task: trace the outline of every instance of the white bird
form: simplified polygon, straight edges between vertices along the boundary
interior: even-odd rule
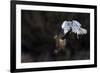
[[[64,34],[68,33],[68,30],[69,32],[72,28],[72,32],[73,32],[77,34],[77,36],[83,34],[87,34],[87,30],[81,27],[81,25],[78,21],[74,20],[70,21],[65,21],[61,24],[63,25],[61,26],[64,31]]]

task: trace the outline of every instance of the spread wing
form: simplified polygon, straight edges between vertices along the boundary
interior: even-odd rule
[[[61,26],[64,31],[64,35],[65,34],[71,29],[71,25],[69,24],[72,22],[68,21],[64,21],[62,24],[62,26]]]
[[[69,33],[67,32],[71,30],[69,29],[72,29],[72,32],[76,33],[78,35],[83,34],[87,34],[87,30],[81,27],[81,25],[78,21],[74,20],[72,21],[65,21],[61,24],[63,25],[61,26],[64,31],[64,34]]]
[[[82,34],[86,34],[87,32],[87,30],[81,27],[81,25],[78,21],[74,20],[72,22],[72,32],[76,33],[77,35]]]

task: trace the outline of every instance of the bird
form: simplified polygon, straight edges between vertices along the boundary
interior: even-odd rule
[[[64,35],[67,34],[71,29],[71,32],[75,33],[76,35],[77,33],[77,38],[79,38],[78,35],[80,35],[87,34],[87,30],[81,27],[81,24],[76,20],[69,21],[65,20],[65,22],[64,20],[61,26],[61,28],[62,28],[64,32],[63,31]]]

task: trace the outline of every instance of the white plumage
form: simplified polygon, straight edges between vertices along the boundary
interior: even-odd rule
[[[64,31],[64,34],[68,33],[68,30],[69,32],[72,28],[72,32],[76,33],[78,35],[83,34],[87,34],[87,30],[81,27],[81,25],[78,21],[74,20],[70,21],[65,21],[61,24],[63,25],[61,26]]]
[[[70,21],[64,21],[62,25],[62,29],[64,30],[64,34],[66,34],[71,28],[71,26],[72,22]]]

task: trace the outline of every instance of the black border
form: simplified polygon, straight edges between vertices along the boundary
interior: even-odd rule
[[[89,5],[82,5],[72,4],[68,4],[54,3],[40,2],[26,1],[11,1],[11,5],[10,9],[11,7],[10,11],[11,10],[10,14],[11,12],[10,16],[11,14],[11,19],[10,20],[11,24],[10,29],[11,27],[10,32],[10,45],[11,49],[10,53],[11,51],[10,57],[11,55],[11,61],[10,62],[11,66],[10,64],[10,69],[11,73],[16,72],[25,72],[34,71],[38,71],[53,70],[70,69],[85,68],[97,67],[97,6]],[[52,67],[38,68],[32,68],[20,69],[16,69],[16,6],[17,4],[26,5],[36,5],[49,6],[64,7],[70,7],[79,8],[83,8],[94,9],[94,13],[95,11],[94,16],[94,25],[95,23],[94,27],[95,31],[94,32],[95,36],[94,34],[94,64],[85,65],[81,65],[67,66]]]

